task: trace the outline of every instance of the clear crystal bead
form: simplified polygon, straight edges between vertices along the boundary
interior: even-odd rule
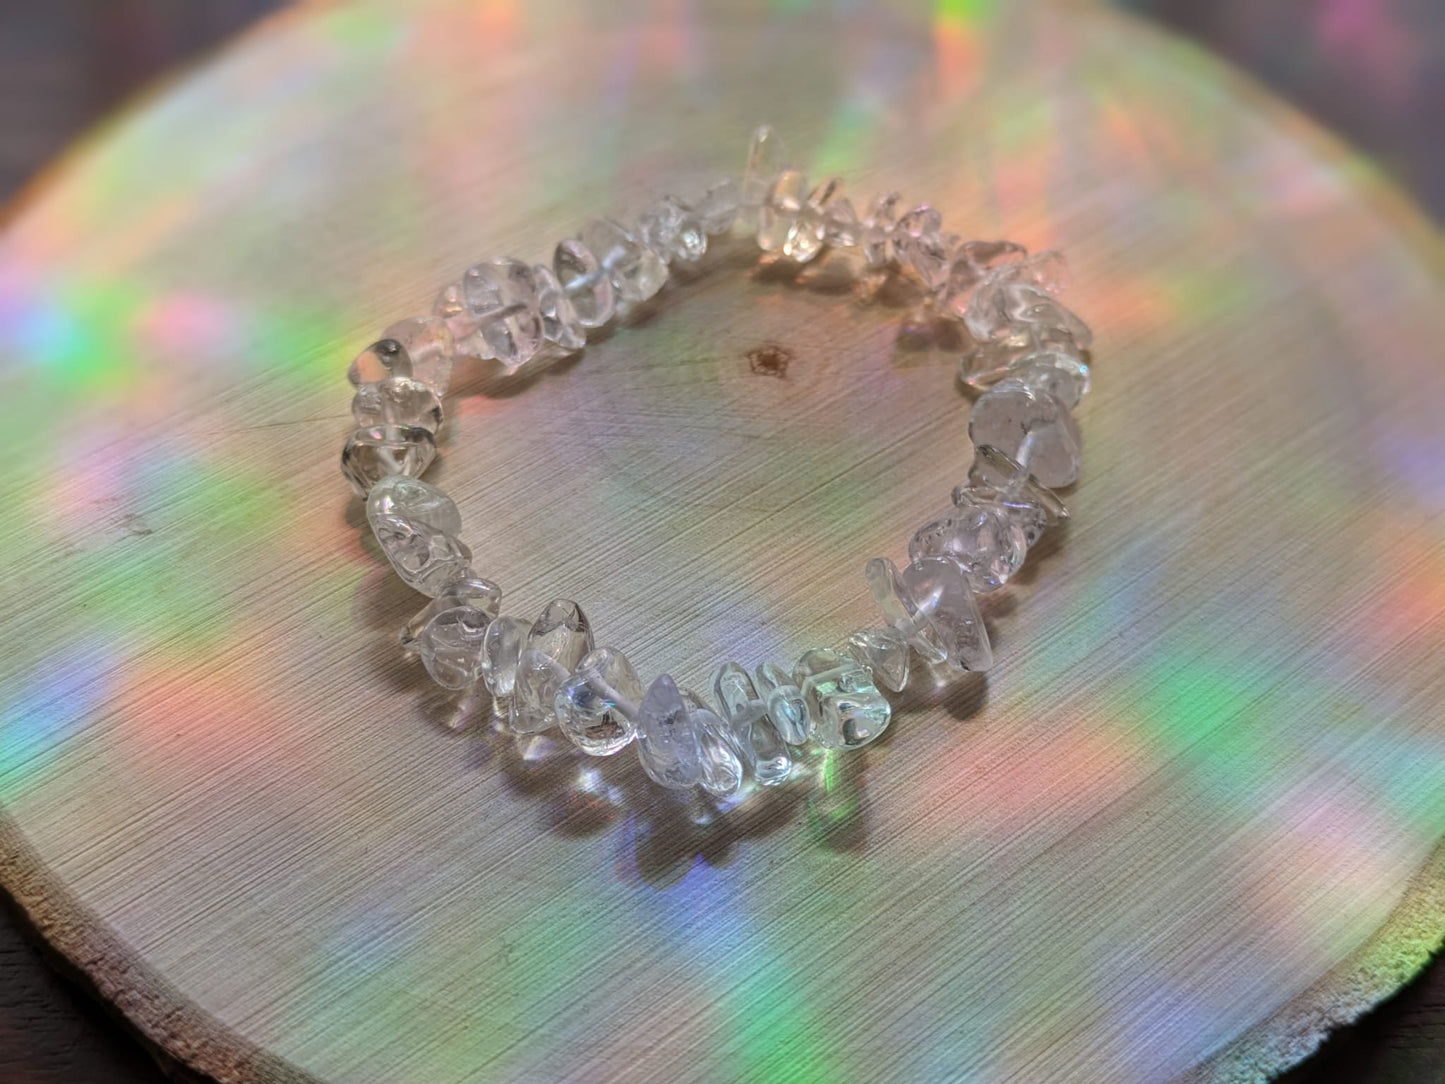
[[[795,668],[793,675],[809,707],[812,720],[811,738],[824,748],[857,748],[874,740],[887,728],[891,714],[891,705],[877,689],[869,670],[855,659],[830,649],[815,649],[804,654]]]
[[[1087,348],[1092,342],[1092,333],[1078,317],[1054,299],[1053,295],[1063,291],[1068,285],[1067,265],[1060,253],[1050,250],[994,268],[977,284],[963,317],[971,336],[980,343],[1005,335],[1020,325],[1033,325],[1067,332],[1081,348]]]
[[[824,243],[833,248],[853,247],[860,243],[862,235],[862,226],[850,198],[839,195],[829,201],[824,208]]]
[[[468,573],[472,554],[469,549],[453,535],[423,522],[395,515],[368,516],[374,534],[382,550],[401,579],[414,589],[433,598],[449,583]]]
[[[787,155],[783,143],[771,127],[764,125],[758,127],[752,134],[743,175],[740,194],[740,206],[745,219],[744,225],[750,228],[756,228],[757,211],[761,207],[774,180],[786,164]]]
[[[637,304],[650,298],[660,291],[667,278],[667,266],[661,257],[624,225],[610,219],[595,219],[582,229],[581,241],[593,253],[610,280],[620,303]]]
[[[699,783],[705,791],[717,798],[729,798],[737,794],[743,784],[744,770],[744,752],[737,736],[718,714],[695,693],[684,689],[682,696],[697,730],[701,759],[701,776]]]
[[[882,270],[891,266],[896,259],[895,232],[897,221],[897,207],[901,197],[897,191],[891,191],[877,198],[869,209],[862,226],[862,248],[867,267],[872,270]]]
[[[843,649],[869,669],[876,683],[894,691],[902,691],[906,684],[909,672],[909,645],[900,633],[892,627],[882,626],[856,631],[849,636]]]
[[[473,576],[465,576],[444,586],[434,598],[411,618],[398,632],[398,641],[405,650],[415,650],[421,631],[431,619],[443,611],[460,606],[465,606],[485,612],[490,620],[498,616],[502,591],[498,585],[482,578]]]
[[[453,605],[437,613],[421,627],[414,646],[432,679],[442,687],[452,691],[472,687],[482,676],[484,639],[493,614],[485,610],[466,605]]]
[[[382,478],[392,475],[420,476],[435,458],[436,448],[432,433],[417,426],[381,425],[356,429],[348,439],[341,454],[341,470],[358,496],[365,497],[372,486]]]
[[[766,252],[778,252],[784,250],[799,221],[808,193],[806,177],[800,170],[786,168],[775,178],[758,212],[757,244]]]
[[[829,240],[830,214],[846,215],[852,209],[843,193],[841,178],[833,177],[814,188],[795,217],[782,248],[785,255],[799,263],[808,262],[817,257]]]
[[[635,721],[645,692],[636,671],[622,653],[611,648],[603,647],[588,652],[580,661],[572,674],[559,686],[555,700],[555,712],[563,731],[572,742],[590,756],[607,756],[619,752],[636,737]]]
[[[515,690],[515,680],[519,659],[532,625],[532,621],[512,616],[501,616],[495,618],[488,627],[483,645],[482,674],[490,692],[499,703],[509,702]]]
[[[586,333],[573,305],[564,292],[554,272],[544,265],[536,265],[532,270],[536,291],[538,309],[541,315],[544,335],[547,340],[566,350],[580,350],[586,345]]]
[[[953,502],[958,505],[981,500],[991,501],[1004,506],[1021,526],[1029,546],[1034,545],[1046,529],[1068,519],[1068,511],[1056,494],[1033,479],[1024,467],[993,446],[984,445],[976,448],[974,461],[970,468],[968,483],[955,488],[952,495]]]
[[[600,327],[611,319],[615,311],[615,298],[612,283],[595,254],[580,239],[566,239],[558,244],[554,252],[553,270],[581,325],[586,328]]]
[[[738,216],[741,201],[739,187],[731,178],[724,178],[710,186],[695,203],[695,210],[707,234],[718,235],[728,233]]]
[[[1083,363],[1084,352],[1067,332],[1038,325],[1020,325],[998,338],[980,343],[965,353],[960,363],[960,378],[970,387],[976,390],[983,390],[1009,374],[1015,366],[1034,355],[1042,353],[1063,355]]]
[[[511,728],[518,733],[532,733],[547,729],[557,722],[555,699],[558,689],[580,662],[594,647],[590,624],[579,606],[568,600],[552,600],[533,624],[518,663],[509,719]]]
[[[377,382],[358,386],[352,401],[352,414],[358,426],[366,428],[388,424],[420,427],[435,433],[442,423],[442,403],[430,386],[410,377],[393,375]]]
[[[1021,285],[1004,287],[1005,306],[1013,323],[1037,328],[1041,334],[1066,334],[1083,349],[1092,345],[1093,337],[1091,329],[1074,313],[1037,286]]]
[[[988,637],[967,580],[956,562],[944,557],[924,557],[899,570],[890,559],[873,558],[864,570],[871,593],[888,620],[927,660],[959,670],[982,671],[993,665]]]
[[[1081,439],[1077,425],[1069,409],[1054,396],[1036,390],[1021,380],[1010,376],[988,389],[974,403],[969,420],[969,435],[975,446],[990,445],[1022,464],[1043,486],[1058,487],[1071,484],[1076,479],[1081,457]]]
[[[951,558],[959,564],[974,591],[982,593],[1000,588],[1023,564],[1028,546],[1027,537],[1022,526],[1005,506],[990,501],[970,499],[943,512],[920,528],[909,542],[909,557],[914,561],[924,557],[941,556]]]
[[[1070,409],[1076,407],[1090,386],[1090,371],[1086,363],[1071,355],[1049,351],[1031,355],[1014,366],[1002,379],[1017,379],[1037,392],[1051,396]]]
[[[459,353],[464,343],[476,330],[476,323],[468,313],[463,297],[462,285],[459,281],[450,283],[441,290],[433,307],[433,315],[444,322],[453,338]]]
[[[498,259],[470,267],[461,278],[462,296],[468,314],[476,323],[476,335],[484,345],[483,356],[494,358],[511,372],[535,356],[545,341],[542,316],[537,295],[537,284],[531,267],[516,259]]]
[[[776,785],[786,781],[791,772],[792,758],[787,746],[773,726],[746,670],[737,662],[728,662],[714,672],[713,691],[722,716],[738,738],[739,745],[758,782],[763,785]]]
[[[403,475],[395,475],[381,479],[371,489],[366,500],[366,513],[369,523],[374,524],[381,517],[399,517],[422,523],[449,534],[456,535],[461,532],[461,517],[455,502],[442,491],[418,479]]]
[[[667,196],[658,201],[639,218],[639,231],[644,242],[668,262],[695,263],[707,252],[707,232],[702,221],[694,210],[675,197]]]
[[[942,287],[947,280],[954,250],[957,242],[953,235],[942,232],[942,215],[931,206],[924,204],[900,216],[894,231],[894,245],[898,260],[915,273],[926,289],[933,291]]]
[[[378,382],[391,375],[411,377],[431,387],[439,398],[445,396],[451,377],[455,347],[453,336],[446,321],[435,315],[401,320],[385,328],[380,339],[355,359],[348,371],[348,378],[354,386]]]
[[[664,673],[654,681],[643,696],[637,721],[637,752],[644,771],[649,777],[662,786],[679,789],[691,787],[701,781],[703,774],[701,741],[698,726],[673,679]]]
[[[809,724],[807,709],[800,690],[786,669],[774,662],[763,662],[756,667],[753,675],[756,688],[767,706],[768,715],[779,735],[790,745],[801,746],[808,740]]]

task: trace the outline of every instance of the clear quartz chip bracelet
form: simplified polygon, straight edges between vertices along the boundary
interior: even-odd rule
[[[431,599],[400,631],[400,642],[446,690],[465,690],[483,682],[512,730],[523,735],[557,727],[585,754],[609,757],[632,744],[648,777],[667,788],[699,788],[718,799],[733,798],[750,779],[765,787],[785,782],[805,745],[840,751],[865,746],[888,728],[892,708],[885,693],[904,690],[914,652],[937,673],[987,670],[993,655],[975,597],[1006,585],[1045,530],[1068,517],[1054,490],[1076,480],[1081,442],[1072,412],[1089,388],[1089,329],[1056,299],[1067,284],[1063,258],[1055,252],[1030,253],[1009,241],[966,241],[944,230],[940,213],[925,203],[909,209],[893,191],[874,200],[860,217],[836,177],[813,186],[788,161],[771,128],[754,132],[741,184],[724,178],[694,199],[661,198],[633,224],[599,218],[556,246],[550,265],[503,258],[477,264],[443,290],[432,315],[396,322],[350,364],[355,428],[340,460],[384,555],[405,583]],[[748,233],[768,257],[806,263],[828,250],[854,250],[867,276],[904,275],[915,283],[933,318],[961,321],[974,345],[961,361],[960,378],[977,395],[968,424],[976,458],[946,507],[914,532],[903,567],[884,557],[868,561],[864,575],[885,623],[853,632],[836,645],[806,650],[791,669],[767,660],[751,669],[729,661],[714,673],[710,701],[663,674],[647,685],[620,650],[595,644],[590,621],[577,603],[557,598],[533,619],[501,614],[501,588],[475,574],[455,502],[420,478],[432,461],[455,356],[488,358],[513,372],[542,355],[581,350],[589,333],[663,290],[671,267],[698,261],[722,236]]]

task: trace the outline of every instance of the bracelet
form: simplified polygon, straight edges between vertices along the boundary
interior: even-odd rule
[[[504,258],[474,265],[441,293],[433,314],[395,323],[348,368],[356,426],[340,458],[382,551],[403,581],[432,600],[399,631],[400,644],[448,691],[485,686],[514,733],[533,734],[557,725],[584,754],[607,757],[633,744],[647,776],[667,788],[700,788],[715,799],[735,799],[750,779],[765,787],[784,783],[809,742],[827,750],[856,749],[876,739],[888,726],[892,708],[881,690],[903,691],[914,650],[936,675],[987,670],[993,656],[975,596],[1003,587],[1045,530],[1068,517],[1053,489],[1074,482],[1080,461],[1080,436],[1071,412],[1089,388],[1091,331],[1055,298],[1068,284],[1062,257],[1056,251],[1033,254],[1011,241],[966,241],[943,231],[941,214],[926,204],[900,214],[896,191],[876,199],[861,219],[836,178],[810,189],[802,172],[790,166],[771,128],[754,132],[741,184],[722,179],[693,201],[661,198],[632,225],[600,218],[556,246],[550,267]],[[827,251],[854,251],[868,280],[901,274],[915,283],[930,318],[961,321],[973,343],[960,362],[960,378],[977,396],[968,423],[976,457],[947,509],[914,532],[904,568],[883,557],[868,561],[864,578],[887,623],[854,632],[836,647],[808,650],[791,670],[767,660],[750,671],[729,661],[712,677],[713,704],[663,674],[646,686],[621,651],[595,645],[590,622],[575,601],[554,599],[535,620],[501,614],[501,588],[473,573],[456,503],[420,478],[434,458],[454,357],[493,358],[510,373],[546,354],[581,351],[589,333],[659,294],[673,265],[695,263],[734,230],[752,234],[766,258],[808,263]]]

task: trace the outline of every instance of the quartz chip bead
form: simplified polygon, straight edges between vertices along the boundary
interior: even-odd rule
[[[897,255],[895,244],[897,220],[897,207],[901,197],[897,191],[891,191],[875,199],[864,219],[861,231],[861,241],[865,262],[868,269],[876,271],[887,269],[895,262]]]
[[[699,783],[704,791],[716,798],[727,799],[736,795],[743,785],[745,752],[735,731],[695,693],[685,689],[682,694],[686,706],[696,728],[701,756]]]
[[[511,727],[516,733],[535,733],[549,728],[557,722],[555,699],[558,690],[580,662],[594,647],[591,626],[579,605],[568,600],[557,599],[548,604],[532,626],[518,661],[509,718]]]
[[[807,179],[801,171],[794,169],[785,169],[774,179],[758,212],[757,243],[763,251],[772,253],[785,251],[791,238],[795,235],[808,196]]]
[[[438,685],[448,690],[463,690],[475,685],[482,675],[485,634],[496,611],[465,605],[453,605],[435,614],[421,627],[415,643],[415,648],[429,674]]]
[[[1005,507],[1023,529],[1027,544],[1033,546],[1047,528],[1068,520],[1068,510],[1056,494],[1033,479],[1022,465],[992,446],[982,445],[975,449],[975,458],[970,468],[968,483],[956,487],[952,494],[954,504],[961,505],[979,500],[990,501]]]
[[[465,575],[470,567],[471,551],[456,537],[425,522],[396,515],[379,515],[369,518],[374,535],[398,576],[413,589],[431,597],[436,597],[447,584]]]
[[[454,338],[446,320],[435,315],[401,320],[387,327],[379,340],[357,356],[348,370],[348,378],[354,386],[380,382],[390,376],[409,377],[429,386],[439,398],[444,397],[449,386],[453,365],[455,347]]]
[[[537,284],[532,268],[521,261],[513,259],[500,259],[474,265],[464,273],[461,280],[462,296],[466,314],[476,325],[473,341],[480,340],[479,355],[495,359],[509,371],[514,371],[535,356],[545,341],[543,318],[537,294]]]
[[[479,577],[468,575],[445,585],[433,599],[407,622],[398,633],[398,641],[405,650],[415,651],[422,631],[437,614],[453,608],[468,607],[486,613],[489,621],[498,617],[502,589],[494,583]]]
[[[723,178],[708,188],[694,203],[694,209],[706,233],[713,236],[729,233],[739,214],[741,200],[739,186],[730,178]]]
[[[904,690],[909,672],[909,644],[897,630],[891,627],[883,626],[856,631],[851,634],[842,649],[868,668],[873,675],[875,683],[896,692]]]
[[[667,266],[662,257],[633,232],[619,222],[606,218],[590,221],[581,232],[580,240],[594,255],[599,265],[609,278],[619,303],[634,305],[651,298],[661,290],[667,279]]]
[[[544,265],[537,265],[532,270],[535,284],[538,308],[542,318],[544,338],[565,350],[573,351],[582,349],[586,343],[586,330],[579,318],[573,303],[567,296],[554,272]]]
[[[583,752],[593,756],[608,756],[618,753],[636,737],[635,723],[644,694],[644,689],[635,669],[622,653],[611,648],[603,647],[588,652],[580,661],[572,674],[558,688],[555,699],[555,712],[564,733]]]
[[[482,661],[482,676],[497,705],[509,704],[514,693],[518,662],[533,623],[527,619],[506,615],[495,618],[489,625],[484,638]]]
[[[886,730],[891,716],[891,705],[878,690],[869,669],[851,656],[829,649],[815,649],[804,654],[794,670],[794,678],[808,704],[812,721],[810,736],[821,746],[828,749],[857,748],[874,740]]]
[[[377,522],[392,518],[404,518],[455,535],[461,532],[461,517],[455,502],[442,491],[418,479],[404,475],[393,475],[380,480],[371,489],[366,500],[366,513],[368,521],[374,528]]]
[[[409,376],[391,375],[377,382],[359,385],[353,397],[352,413],[357,425],[364,428],[388,424],[419,427],[435,433],[442,423],[443,416],[441,400],[430,386]]]
[[[800,690],[787,670],[774,662],[764,662],[755,667],[754,676],[756,689],[766,704],[769,717],[778,733],[789,745],[802,746],[808,741],[809,723],[807,707]]]
[[[637,719],[637,752],[644,771],[655,782],[665,787],[676,789],[690,788],[701,781],[703,754],[698,724],[673,679],[665,674],[654,680],[643,696]]]
[[[766,786],[778,785],[786,781],[791,773],[792,758],[787,746],[775,729],[767,715],[765,703],[760,699],[746,670],[737,662],[728,662],[714,672],[713,692],[722,716],[737,738],[746,760],[759,784]]]
[[[580,239],[562,240],[555,248],[553,260],[553,271],[580,324],[585,328],[595,328],[606,324],[615,313],[615,295],[612,283],[595,254]]]
[[[968,387],[981,391],[1013,372],[1016,367],[1042,354],[1049,363],[1076,373],[1087,389],[1088,371],[1085,352],[1066,330],[1035,324],[1026,324],[1017,326],[998,338],[977,344],[962,357],[959,376]]]
[[[799,263],[809,262],[818,256],[826,246],[856,244],[857,216],[844,193],[841,179],[834,177],[820,184],[810,193],[792,224],[782,248],[785,255]]]
[[[422,427],[387,424],[357,428],[348,439],[341,454],[342,472],[358,496],[365,497],[372,486],[383,478],[393,475],[405,475],[416,477],[423,473],[435,457],[436,449],[433,434]]]
[[[763,125],[755,129],[750,140],[739,196],[740,208],[739,216],[744,220],[744,226],[751,230],[756,230],[758,213],[774,180],[786,164],[787,153],[781,139],[770,126]]]
[[[898,260],[912,271],[930,292],[938,290],[947,282],[952,254],[957,244],[957,238],[943,232],[941,213],[925,203],[899,217],[894,232],[894,244]]]
[[[915,561],[922,557],[941,556],[952,559],[959,565],[973,590],[980,593],[992,591],[1004,585],[1022,565],[1028,548],[1027,536],[1022,526],[1006,506],[965,492],[962,500],[918,529],[909,543],[909,558]]]
[[[676,198],[669,196],[658,201],[639,217],[639,231],[645,243],[669,263],[695,263],[705,255],[707,248],[707,232],[700,218],[693,209]]]
[[[1076,479],[1081,459],[1081,436],[1070,409],[1055,396],[1019,377],[1012,376],[999,381],[978,397],[970,413],[968,433],[975,446],[990,445],[1022,464],[1044,487],[1068,486]]]
[[[969,584],[958,564],[947,557],[923,557],[900,570],[888,558],[873,558],[864,569],[869,588],[885,617],[924,658],[954,670],[983,671],[993,664],[991,648]]]

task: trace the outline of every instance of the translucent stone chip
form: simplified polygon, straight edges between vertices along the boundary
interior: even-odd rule
[[[901,197],[897,191],[891,191],[876,199],[870,207],[862,225],[861,240],[864,257],[869,270],[882,270],[892,266],[897,256],[895,244],[895,233],[897,222],[897,207]]]
[[[351,410],[358,427],[369,427],[388,424],[419,427],[435,433],[443,421],[442,402],[431,387],[411,377],[392,375],[377,382],[360,385],[354,395]]]
[[[553,270],[565,295],[570,302],[578,322],[585,328],[600,327],[611,319],[615,311],[615,297],[612,283],[595,254],[580,239],[566,239],[558,244],[554,252]]]
[[[637,750],[640,763],[648,776],[662,786],[678,789],[688,788],[700,782],[703,776],[703,753],[698,725],[673,679],[665,674],[658,677],[649,687],[643,697],[637,720]]]
[[[462,690],[475,685],[482,675],[484,639],[493,614],[467,605],[453,605],[435,614],[420,630],[415,647],[431,677],[441,687],[452,690]]]
[[[552,600],[533,624],[518,662],[509,720],[511,728],[518,733],[532,733],[547,729],[557,723],[556,692],[580,662],[594,647],[590,624],[579,606],[568,600]]]
[[[844,646],[844,650],[869,669],[876,683],[894,691],[902,691],[906,685],[909,673],[909,644],[896,629],[884,626],[860,630],[850,634]]]
[[[549,341],[566,350],[580,350],[586,345],[586,331],[571,300],[567,297],[555,273],[545,265],[536,265],[533,269],[538,308],[542,318],[544,336]]]
[[[809,729],[808,711],[800,690],[787,670],[775,663],[763,662],[755,668],[754,677],[756,688],[766,704],[769,717],[780,736],[790,745],[801,746],[807,742]]]
[[[744,777],[744,751],[734,730],[696,694],[685,690],[682,696],[697,732],[700,755],[700,785],[708,793],[717,798],[729,798],[737,794],[742,785]]]
[[[1081,459],[1081,437],[1076,423],[1067,406],[1051,395],[1040,391],[1019,379],[1011,377],[999,382],[980,395],[974,404],[969,419],[969,435],[975,446],[990,445],[1022,464],[1043,486],[1056,487],[1069,485],[1076,479]]]
[[[433,598],[448,584],[464,576],[469,570],[472,553],[459,539],[426,523],[395,515],[367,516],[381,548],[399,577],[414,589]]]
[[[484,612],[490,620],[496,618],[499,613],[501,590],[498,585],[482,578],[473,576],[465,576],[444,586],[433,599],[407,622],[398,633],[398,640],[403,648],[410,651],[415,650],[422,630],[431,619],[443,611],[460,606],[465,606]]]
[[[668,262],[695,263],[705,255],[707,248],[707,231],[697,213],[677,198],[668,196],[658,201],[639,218],[639,231],[644,242]]]
[[[851,204],[843,194],[842,180],[835,176],[814,188],[795,217],[782,246],[784,254],[799,263],[806,263],[816,258],[830,241],[830,224],[835,228],[834,239],[839,236],[838,231],[847,232],[847,215],[853,214]],[[856,233],[856,216],[853,225]]]
[[[941,213],[925,203],[899,217],[894,232],[894,244],[898,261],[914,272],[927,290],[934,291],[939,289],[947,282],[953,253],[958,241],[953,235],[943,233]]]
[[[982,671],[992,666],[992,654],[986,631],[966,578],[956,562],[944,557],[926,557],[910,563],[901,571],[886,557],[869,560],[865,573],[871,592],[888,621],[929,661],[959,670]]]
[[[603,647],[588,652],[580,661],[572,674],[559,686],[555,700],[555,712],[563,731],[572,742],[590,756],[612,756],[627,746],[636,736],[636,720],[645,691],[635,669],[622,653],[611,648]]]
[[[1004,505],[966,495],[965,500],[935,517],[919,529],[910,541],[909,556],[914,561],[924,557],[943,556],[958,563],[973,590],[981,593],[994,590],[1004,585],[1023,564],[1029,546],[1024,528]]]
[[[1068,510],[1057,495],[1031,477],[1024,467],[998,449],[988,445],[975,448],[975,459],[970,468],[968,484],[954,488],[952,500],[958,505],[978,500],[988,500],[1005,506],[1023,529],[1029,546],[1035,544],[1046,528],[1056,525],[1068,519]]]
[[[1011,329],[1007,334],[979,344],[964,354],[960,364],[960,377],[966,385],[976,390],[983,390],[1012,373],[1015,367],[1040,354],[1047,355],[1052,363],[1063,365],[1065,357],[1087,369],[1084,351],[1065,330],[1026,324]]]
[[[364,498],[374,484],[387,476],[398,475],[420,476],[435,458],[436,448],[432,434],[425,429],[413,426],[382,425],[359,428],[348,438],[341,455],[341,469],[355,492]]]
[[[1091,381],[1088,365],[1077,358],[1066,354],[1051,352],[1041,352],[1022,359],[1002,379],[1017,379],[1036,392],[1051,396],[1070,409],[1076,406],[1089,389]]]
[[[455,345],[453,335],[446,321],[435,315],[401,320],[387,327],[379,340],[356,358],[348,371],[348,378],[354,386],[378,382],[392,375],[410,377],[431,387],[439,398],[445,396],[452,374]]]
[[[785,169],[775,178],[758,212],[757,244],[766,252],[782,252],[797,228],[808,193],[806,176],[797,169]]]
[[[607,275],[620,301],[627,304],[637,304],[650,298],[659,292],[667,280],[667,266],[662,257],[622,224],[610,219],[597,219],[587,224],[582,231],[580,240],[595,256],[600,266]]]
[[[785,782],[791,773],[792,757],[786,744],[778,734],[767,715],[765,703],[760,699],[746,670],[737,662],[728,662],[714,672],[713,691],[722,716],[737,737],[745,759],[760,784],[767,786]]]
[[[710,235],[720,235],[729,232],[738,216],[741,203],[739,187],[731,178],[724,178],[710,186],[694,203],[694,208],[706,233]]]
[[[886,730],[891,716],[891,705],[876,688],[871,672],[854,658],[830,649],[815,649],[804,654],[794,670],[794,679],[801,689],[809,707],[812,720],[810,735],[818,744],[828,749],[857,748],[874,740]]]
[[[740,194],[740,206],[745,227],[756,229],[758,210],[763,203],[774,180],[786,165],[787,153],[781,140],[770,126],[764,125],[756,128],[751,137],[742,179]]]
[[[531,621],[513,616],[501,616],[495,618],[488,627],[483,646],[482,674],[489,691],[500,704],[509,702],[514,693],[518,662],[532,625]]]
[[[382,479],[371,488],[366,501],[366,516],[373,527],[377,521],[389,517],[405,518],[453,535],[461,533],[461,517],[455,502],[442,491],[418,479],[403,475],[394,475]]]
[[[461,280],[462,296],[467,313],[476,324],[476,335],[485,346],[480,355],[495,359],[511,372],[535,357],[545,341],[543,321],[537,293],[537,284],[531,267],[516,259],[499,259],[473,266],[464,273]]]

